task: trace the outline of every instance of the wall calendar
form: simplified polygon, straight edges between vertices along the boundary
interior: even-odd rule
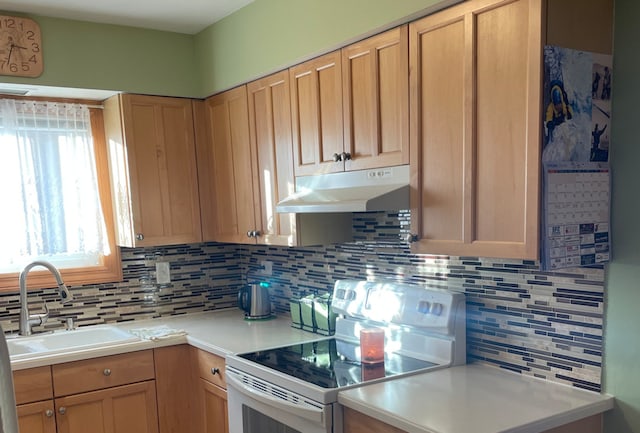
[[[544,163],[544,199],[543,203],[544,215],[544,227],[541,263],[544,270],[553,270],[562,268],[586,266],[607,262],[610,256],[610,169],[607,162],[570,162]]]

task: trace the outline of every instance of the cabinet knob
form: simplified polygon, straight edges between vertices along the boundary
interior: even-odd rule
[[[252,238],[258,237],[261,236],[261,232],[256,230],[251,230],[247,231],[247,237]]]
[[[103,370],[103,375],[106,376],[110,376],[111,374],[111,370],[108,368],[107,368]]]
[[[212,375],[220,375],[220,371],[219,368],[214,368],[216,367],[212,368],[211,367],[211,371]]]
[[[413,243],[418,241],[418,235],[410,233],[407,233],[405,237],[405,241],[408,243]]]
[[[334,153],[333,156],[333,161],[335,162],[339,162],[343,159],[341,159],[341,155],[337,153]]]
[[[137,233],[139,234],[136,234],[135,238],[140,241],[144,240],[144,235],[141,233]]]
[[[341,161],[347,161],[352,159],[352,158],[351,154],[346,152],[342,152],[341,157]]]
[[[63,406],[59,408],[58,411],[61,415],[64,415],[66,412],[66,407]]]
[[[53,417],[54,413],[54,411],[50,409],[48,409],[45,411],[45,415],[48,419],[49,418]]]

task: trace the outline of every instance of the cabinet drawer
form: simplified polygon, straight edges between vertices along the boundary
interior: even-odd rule
[[[55,396],[61,396],[127,384],[155,378],[154,369],[153,354],[151,350],[142,351],[85,360],[56,365],[52,366],[53,376],[53,387]]]
[[[51,368],[48,366],[34,368],[14,371],[13,376],[16,404],[21,404],[50,399],[53,397]]]
[[[195,359],[199,377],[207,381],[226,389],[225,359],[221,357],[199,349],[193,348],[194,352],[194,357]]]

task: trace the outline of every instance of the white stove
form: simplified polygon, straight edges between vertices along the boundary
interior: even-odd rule
[[[386,380],[404,375],[420,373],[466,363],[466,319],[464,294],[445,290],[407,284],[350,280],[340,280],[335,283],[332,299],[332,310],[338,314],[335,335],[300,344],[274,348],[227,357],[228,408],[230,433],[268,433],[272,432],[337,433],[342,431],[342,411],[337,402],[337,395],[340,390]],[[360,331],[368,328],[380,328],[384,330],[384,359],[378,362],[361,362]]]

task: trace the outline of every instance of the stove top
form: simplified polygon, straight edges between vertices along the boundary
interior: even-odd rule
[[[345,387],[369,381],[417,371],[436,366],[438,364],[393,353],[385,353],[384,362],[374,363],[362,363],[351,354],[359,352],[358,344],[333,338],[237,355],[242,358],[326,389],[332,389]]]

